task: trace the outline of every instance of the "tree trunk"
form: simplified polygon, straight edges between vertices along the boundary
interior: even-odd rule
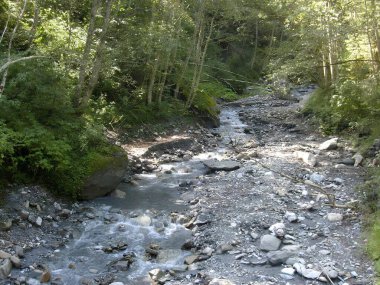
[[[259,23],[258,19],[256,19],[255,30],[255,43],[254,50],[250,65],[251,70],[252,70],[256,61],[257,52],[258,46],[258,41],[259,27]]]
[[[102,28],[102,32],[100,36],[99,42],[96,49],[95,60],[89,80],[86,92],[82,101],[81,108],[87,108],[88,102],[97,83],[99,78],[99,74],[101,69],[104,57],[105,49],[105,42],[109,26],[111,19],[112,5],[114,0],[107,0],[106,6],[106,10],[105,14]]]
[[[7,20],[4,28],[0,38],[0,46],[2,41],[4,37],[4,36],[7,31],[10,18],[10,9],[9,4],[10,4],[8,0],[8,11]]]
[[[189,107],[192,105],[193,101],[195,98],[197,90],[199,85],[203,70],[205,59],[207,53],[208,45],[210,41],[213,30],[214,20],[214,18],[212,18],[210,25],[209,31],[202,54],[198,72],[197,73],[197,77],[195,82],[194,89],[190,98],[190,100],[187,105]]]
[[[100,0],[93,0],[92,4],[91,15],[88,29],[87,34],[86,41],[80,64],[79,76],[75,99],[74,101],[75,107],[79,107],[81,104],[81,100],[85,82],[86,72],[88,65],[90,54],[94,39],[95,23],[96,16],[100,5]]]
[[[21,20],[24,14],[27,2],[27,0],[24,0],[24,2],[19,14],[17,18],[15,27],[14,27],[8,44],[7,57],[7,62],[8,66],[9,66],[12,61],[11,60],[11,52],[13,44],[13,42]],[[0,87],[0,99],[1,97],[5,87],[8,73],[8,67],[4,70],[4,71]]]
[[[40,8],[39,7],[39,0],[34,0],[34,15],[32,27],[30,31],[28,42],[28,44],[29,48],[32,44],[36,34],[37,28],[39,21]]]
[[[154,61],[154,63],[149,81],[149,84],[147,94],[147,105],[148,105],[152,104],[153,98],[153,93],[154,85],[156,80],[156,76],[159,64],[159,57],[157,56]]]

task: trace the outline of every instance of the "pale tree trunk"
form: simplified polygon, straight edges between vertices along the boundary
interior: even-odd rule
[[[13,42],[21,20],[23,17],[25,10],[27,2],[27,0],[24,0],[24,2],[19,14],[17,18],[15,27],[13,29],[8,45],[7,55],[7,59],[8,67],[12,61],[11,58],[11,52],[13,44]],[[8,73],[8,69],[7,67],[4,71],[0,87],[0,99],[1,97],[5,87]]]
[[[34,40],[38,25],[39,21],[40,8],[39,7],[39,0],[34,0],[34,14],[32,27],[30,31],[28,42],[28,46],[30,47]]]
[[[157,56],[154,61],[154,63],[152,69],[151,75],[149,79],[149,84],[147,94],[147,105],[148,105],[152,104],[153,98],[153,93],[154,85],[156,80],[156,76],[159,64],[160,58],[159,60],[159,56]]]
[[[196,91],[196,83],[198,74],[199,67],[201,64],[202,49],[202,45],[204,40],[204,36],[203,35],[205,27],[204,20],[204,16],[203,14],[200,20],[199,29],[197,33],[197,42],[194,56],[195,60],[193,76],[191,83],[191,88],[187,98],[186,107],[189,108],[193,100],[193,95]]]
[[[199,30],[200,30],[204,15],[204,3],[203,0],[197,14],[197,19],[196,24],[192,38],[192,43],[189,47],[187,54],[187,56],[179,77],[177,80],[174,95],[175,98],[177,98],[179,93],[180,88],[188,68],[189,63],[193,52],[195,52],[198,40],[197,34],[198,35],[199,34]]]
[[[3,40],[4,36],[7,31],[10,18],[10,6],[9,6],[10,4],[8,0],[8,14],[6,23],[0,38],[0,46],[2,41]]]
[[[86,73],[89,63],[90,54],[94,39],[95,23],[97,12],[100,6],[100,0],[93,0],[92,3],[91,15],[87,33],[86,41],[80,64],[79,76],[75,100],[75,106],[78,107],[81,105],[81,100],[85,81]]]
[[[256,61],[257,52],[258,46],[258,41],[259,27],[259,23],[258,19],[256,19],[255,30],[255,43],[253,55],[251,60],[250,65],[251,70],[252,70]]]
[[[103,23],[102,32],[100,36],[99,42],[96,49],[95,60],[89,80],[88,86],[82,101],[82,108],[87,107],[89,99],[90,99],[93,91],[97,83],[99,78],[99,74],[101,69],[104,57],[105,51],[105,42],[111,18],[112,7],[114,0],[107,0],[106,6],[106,10]]]
[[[210,42],[213,30],[214,22],[214,18],[212,18],[210,25],[209,32],[207,37],[205,43],[201,57],[201,59],[198,72],[197,73],[196,82],[195,80],[194,88],[189,101],[187,105],[189,107],[191,106],[196,95],[202,74],[204,65],[205,59],[207,52],[209,42]]]
[[[326,52],[322,51],[322,60],[323,72],[324,86],[328,86],[329,79],[328,78],[329,69],[328,71],[327,61],[326,58],[325,53]]]
[[[376,63],[377,67],[377,71],[380,71],[380,37],[379,33],[378,20],[377,20],[379,16],[378,13],[377,4],[376,6],[375,0],[371,0],[371,9],[373,14],[372,15],[373,26],[375,37],[376,53],[374,56]]]
[[[171,55],[169,51],[164,65],[164,72],[163,72],[160,84],[158,90],[157,102],[158,106],[161,104],[166,82],[169,69]]]

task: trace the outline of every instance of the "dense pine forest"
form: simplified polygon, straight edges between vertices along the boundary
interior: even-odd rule
[[[258,96],[268,91],[287,99],[293,87],[314,83],[319,87],[308,103],[302,115],[312,120],[324,135],[339,134],[350,137],[354,145],[364,154],[380,134],[380,4],[375,0],[106,0],[65,1],[49,0],[0,0],[0,179],[3,185],[10,183],[42,183],[57,193],[74,197],[86,178],[109,163],[120,150],[118,146],[110,143],[106,136],[107,131],[126,133],[143,126],[172,120],[190,124],[195,121],[217,126],[218,102],[232,101],[248,94]],[[379,174],[370,170],[371,180],[364,186],[371,214],[377,210],[380,180]],[[379,245],[373,242],[373,258],[379,259]],[[376,225],[373,234],[377,240],[380,232]]]

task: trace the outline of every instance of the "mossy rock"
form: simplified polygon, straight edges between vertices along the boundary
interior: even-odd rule
[[[125,176],[127,169],[128,161],[126,155],[122,153],[118,153],[111,156],[107,156],[99,158],[99,160],[95,160],[90,167],[93,172],[86,180],[83,187],[81,189],[79,196],[80,199],[85,200],[89,200],[104,196],[114,191],[117,187],[122,181]]]

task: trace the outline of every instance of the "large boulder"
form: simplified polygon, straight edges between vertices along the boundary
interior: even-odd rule
[[[103,168],[94,172],[87,180],[79,193],[79,197],[84,200],[90,200],[95,198],[104,196],[114,191],[117,187],[122,181],[126,174],[127,168],[127,157],[123,154],[118,154],[113,157]]]
[[[175,153],[176,150],[180,150],[185,151],[191,150],[195,151],[200,150],[200,145],[196,143],[194,139],[192,138],[180,138],[182,139],[177,139],[165,142],[159,143],[156,144],[148,148],[148,149],[144,155],[144,157],[148,157],[154,153],[158,155],[161,155],[166,153],[171,154]]]

